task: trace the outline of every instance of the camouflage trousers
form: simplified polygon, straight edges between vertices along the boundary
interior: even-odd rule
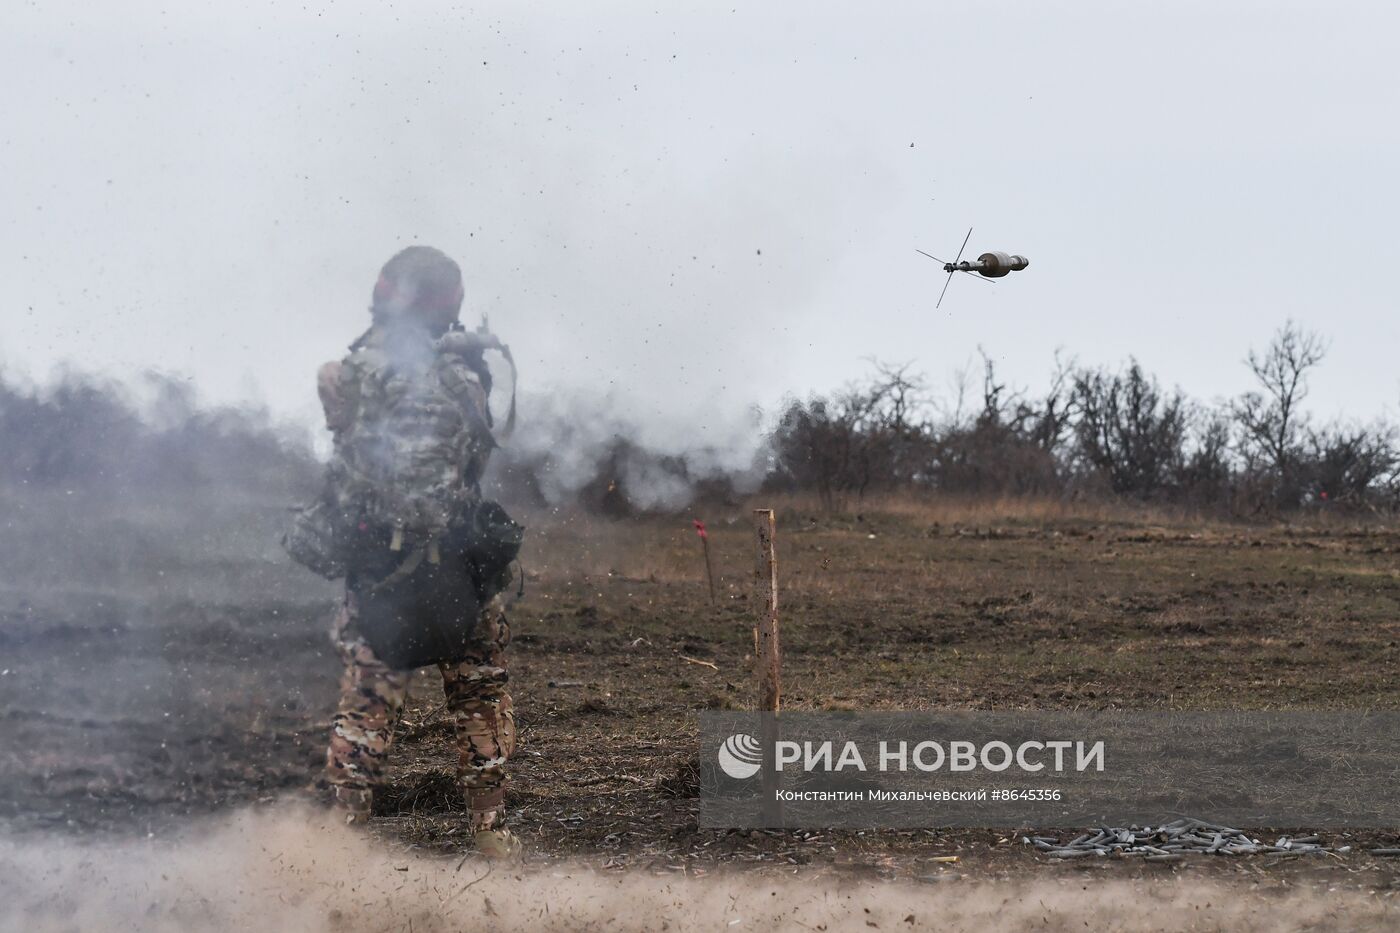
[[[515,746],[515,722],[511,699],[506,690],[508,678],[504,653],[511,636],[500,595],[483,605],[479,619],[481,632],[479,653],[455,664],[440,664],[446,710],[452,721],[458,753],[457,777],[471,816],[471,829],[485,829],[504,825],[505,765]],[[380,785],[394,730],[406,701],[412,671],[390,669],[355,631],[355,596],[349,593],[336,617],[332,634],[345,666],[339,705],[333,718],[327,758],[327,777],[339,806],[346,810],[348,822],[367,820],[374,789]]]

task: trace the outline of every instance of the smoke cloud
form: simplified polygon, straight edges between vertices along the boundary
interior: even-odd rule
[[[742,495],[756,490],[765,475],[766,426],[762,414],[754,409],[745,421],[735,419],[710,431],[685,421],[664,431],[632,420],[619,411],[611,398],[585,395],[529,395],[522,400],[520,428],[493,457],[486,484],[488,495],[498,495],[504,502],[556,507],[578,504],[619,514],[629,511],[675,511],[689,505],[698,494]]]

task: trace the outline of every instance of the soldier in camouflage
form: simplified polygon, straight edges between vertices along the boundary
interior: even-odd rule
[[[501,593],[509,583],[509,560],[486,568],[472,560],[471,533],[459,534],[464,518],[483,511],[479,482],[494,444],[488,401],[490,378],[481,351],[495,345],[457,325],[463,293],[460,269],[439,250],[417,246],[402,250],[385,265],[374,291],[371,328],[344,359],[321,367],[317,387],[335,444],[324,499],[313,508],[335,520],[301,536],[325,545],[313,561],[288,542],[294,556],[328,576],[346,575],[346,595],[333,626],[333,637],[345,666],[341,698],[332,723],[326,771],[336,805],[352,824],[367,821],[414,668],[433,660],[440,672],[458,749],[457,776],[465,797],[475,847],[486,855],[511,855],[519,846],[504,824],[505,767],[516,740],[505,653],[511,637]]]

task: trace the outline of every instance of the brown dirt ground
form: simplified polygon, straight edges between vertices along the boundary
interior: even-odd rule
[[[1400,677],[1400,529],[1318,517],[1303,525],[1235,525],[1065,508],[903,506],[835,516],[789,504],[779,514],[786,705],[794,709],[1047,708],[1394,708]],[[1049,865],[1011,834],[980,830],[896,832],[741,832],[698,829],[694,793],[695,711],[752,704],[751,534],[747,507],[708,511],[720,598],[710,603],[690,517],[610,521],[562,515],[529,515],[525,596],[513,606],[513,688],[523,740],[514,765],[513,822],[534,860],[579,859],[596,867],[704,874],[734,863],[780,873],[805,865],[860,876],[922,880],[1011,877],[1028,873],[1124,878],[1178,874],[1284,885],[1306,881],[1384,891],[1400,883],[1400,864],[1368,856],[1201,858],[1170,866],[1124,861]],[[0,633],[0,818],[11,832],[127,833],[302,791],[317,768],[338,672],[324,635],[334,593],[263,554],[255,559],[187,558],[141,565],[141,587],[111,585],[100,573],[57,589],[12,577],[4,589]],[[398,736],[388,787],[378,800],[375,832],[429,854],[461,849],[461,807],[450,778],[453,756],[435,672],[420,672]],[[1332,833],[1326,841],[1363,847],[1395,840],[1396,833]],[[216,571],[224,589],[178,584]]]
[[[940,511],[835,516],[788,508],[779,513],[786,707],[795,709],[1050,708],[1239,709],[1392,707],[1400,674],[1400,533],[1317,521],[1311,528],[1222,526],[1066,515],[1024,520],[994,512],[980,523],[948,522]],[[735,509],[709,525],[721,597],[711,605],[704,587],[698,541],[685,520],[616,523],[574,521],[535,527],[526,597],[514,610],[514,676],[523,742],[513,792],[516,824],[535,852],[584,857],[599,864],[701,871],[718,862],[820,865],[888,876],[1013,873],[1041,864],[1011,833],[977,831],[832,833],[720,832],[697,829],[693,796],[694,711],[752,705],[752,542],[747,511]],[[433,847],[453,847],[459,827],[450,780],[450,731],[440,715],[434,673],[420,673],[393,772],[394,790],[381,801],[382,830]],[[1392,863],[1358,856],[1342,860],[1213,859],[1185,870],[1253,874],[1263,871],[1323,872],[1390,884]],[[1053,871],[1134,874],[1166,867],[1119,863]],[[1360,846],[1379,834],[1334,835],[1333,842]],[[957,866],[929,860],[958,854]]]

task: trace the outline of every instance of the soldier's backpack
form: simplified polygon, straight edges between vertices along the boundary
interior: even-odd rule
[[[454,330],[432,343],[417,334],[371,333],[373,339],[359,341],[341,365],[338,392],[346,408],[322,498],[301,512],[283,541],[290,555],[328,579],[344,575],[359,597],[361,627],[378,655],[405,661],[450,650],[473,606],[455,605],[472,597],[486,599],[504,587],[524,531],[496,504],[481,502],[478,483],[494,441],[485,400],[490,378],[481,360],[481,336]],[[417,647],[394,644],[405,637],[420,642]],[[446,626],[437,636],[421,629]],[[451,660],[445,655],[421,661]]]
[[[479,475],[495,443],[486,417],[481,376],[462,351],[468,343],[452,333],[431,344],[412,331],[401,335],[389,330],[381,339],[355,350],[341,366],[341,391],[348,409],[347,422],[337,439],[333,494],[341,507],[354,510],[362,522],[392,530],[394,551],[425,545],[444,534],[452,518],[477,499]]]

